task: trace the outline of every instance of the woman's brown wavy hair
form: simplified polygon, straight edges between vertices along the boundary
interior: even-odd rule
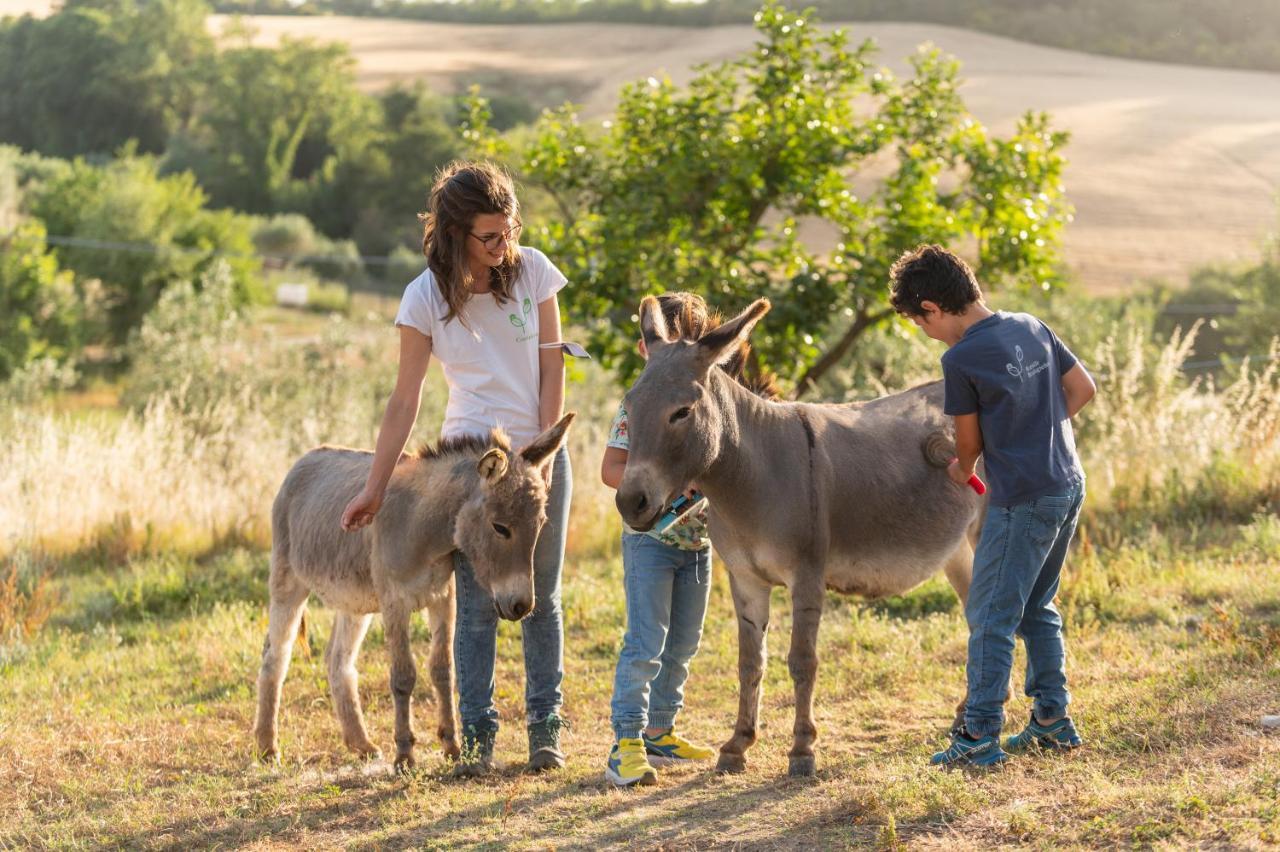
[[[448,306],[445,323],[458,316],[464,322],[463,311],[472,294],[473,279],[467,259],[467,244],[476,216],[498,213],[519,223],[519,206],[511,177],[492,163],[455,161],[442,169],[430,193],[427,211],[418,215],[424,223],[423,253]],[[520,257],[518,243],[509,240],[503,262],[489,271],[489,287],[499,305],[512,299],[512,289],[520,271]]]

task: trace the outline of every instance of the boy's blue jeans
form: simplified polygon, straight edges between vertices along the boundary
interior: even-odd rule
[[[965,612],[970,632],[967,667],[968,690],[964,718],[965,729],[974,737],[999,735],[1004,721],[1003,707],[1012,665],[1016,634],[1022,637],[1027,649],[1026,695],[1033,698],[1035,715],[1047,719],[1065,714],[1070,698],[1066,685],[1065,660],[1061,618],[1053,602],[1058,588],[1061,570],[1076,527],[1084,496],[1084,482],[1077,482],[1059,494],[1046,495],[1012,507],[989,507],[975,556],[973,577]]]
[[[622,535],[627,628],[617,666],[611,708],[611,720],[616,738],[638,738],[645,727],[670,728],[683,704],[683,688],[689,672],[689,663],[698,648],[710,590],[711,548],[694,551],[682,550],[643,534]]]
[[[560,710],[562,702],[561,684],[563,677],[563,616],[561,604],[561,578],[572,485],[572,469],[567,449],[561,448],[556,455],[546,509],[547,521],[541,530],[534,551],[534,610],[521,623],[526,680],[525,696],[528,723],[537,722]],[[479,731],[497,731],[498,717],[493,701],[498,616],[491,596],[477,583],[470,563],[460,552],[455,552],[457,615],[454,649],[459,697],[459,713],[463,728],[473,727]]]

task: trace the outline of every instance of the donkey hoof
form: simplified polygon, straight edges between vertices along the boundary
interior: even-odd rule
[[[265,764],[279,764],[281,760],[278,749],[274,747],[256,749],[255,756],[258,762]]]
[[[717,761],[716,772],[724,774],[738,774],[744,772],[746,768],[745,755],[735,753],[721,752]]]
[[[816,761],[814,755],[794,755],[789,757],[789,769],[788,774],[792,777],[812,777],[816,775]]]
[[[398,754],[394,762],[394,769],[397,774],[408,774],[414,769],[415,765],[414,757],[408,752],[403,754]]]
[[[461,750],[460,743],[455,739],[442,742],[442,746],[445,757],[449,760],[454,761],[458,760],[461,755]]]
[[[356,753],[360,760],[367,762],[376,762],[381,760],[383,756],[381,750],[375,747],[371,747],[367,749],[356,749]]]

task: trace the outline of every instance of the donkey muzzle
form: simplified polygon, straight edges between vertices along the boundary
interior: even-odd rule
[[[643,489],[631,488],[620,488],[615,498],[615,504],[622,518],[631,529],[641,532],[651,529],[664,512],[666,502],[650,497]]]
[[[495,599],[494,603],[495,609],[501,618],[512,621],[520,621],[532,611],[532,601],[526,598],[518,598],[516,599]]]

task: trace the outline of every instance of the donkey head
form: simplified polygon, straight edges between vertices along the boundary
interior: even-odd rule
[[[492,596],[499,614],[505,619],[520,620],[532,610],[534,601],[533,556],[538,534],[546,519],[547,490],[543,474],[560,448],[575,414],[570,412],[516,454],[503,447],[491,447],[477,462],[479,486],[458,514],[453,542],[470,560],[477,581]]]
[[[681,491],[704,474],[719,456],[724,435],[737,427],[727,410],[727,397],[717,392],[712,370],[732,359],[755,325],[771,307],[767,300],[758,300],[736,317],[703,334],[697,341],[671,338],[657,300],[650,295],[641,304],[641,330],[649,355],[645,369],[627,394],[624,403],[628,418],[629,445],[627,465],[615,502],[625,522],[635,530],[649,530]]]

